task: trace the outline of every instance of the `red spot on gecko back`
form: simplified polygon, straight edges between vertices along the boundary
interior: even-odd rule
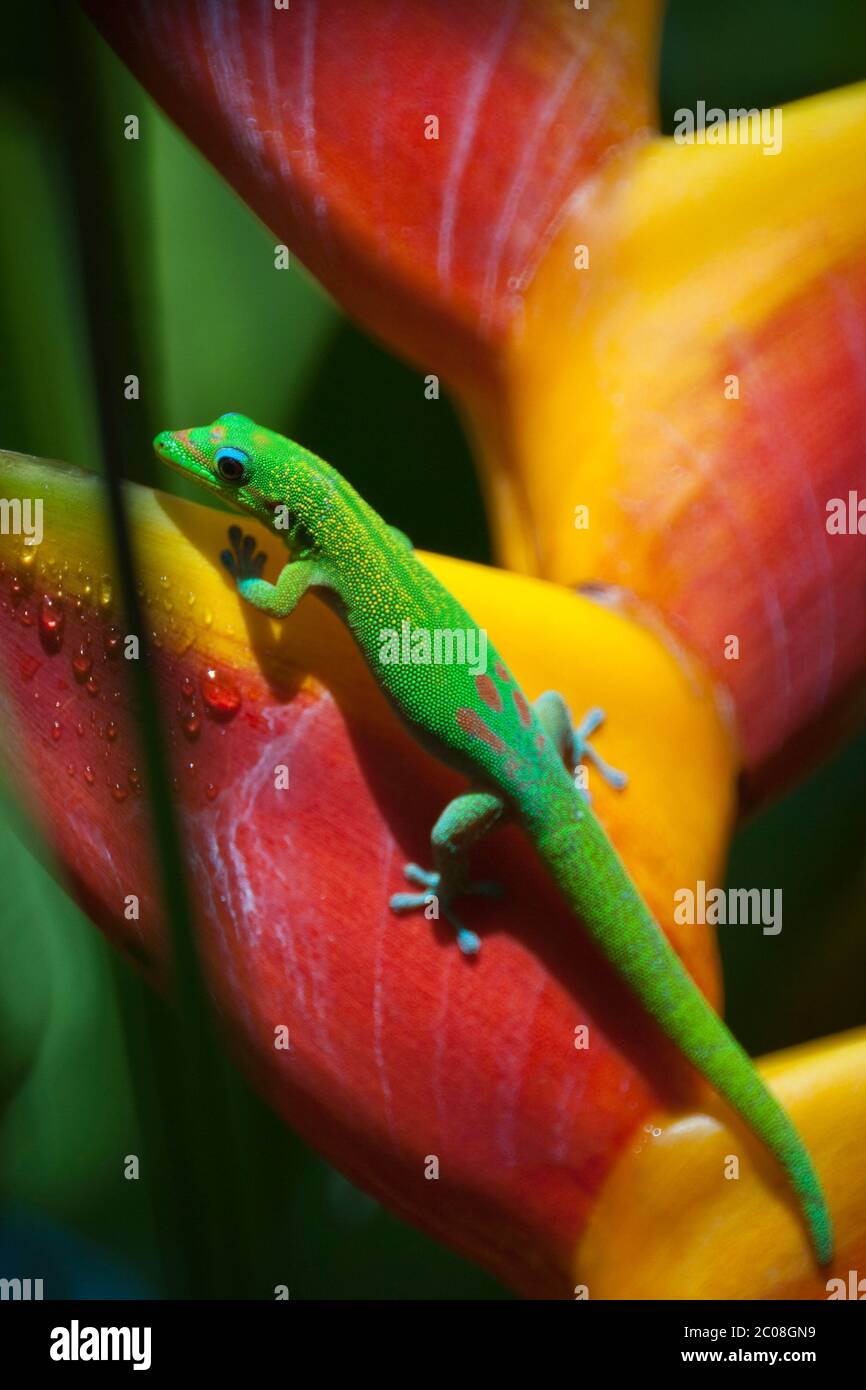
[[[495,665],[495,671],[497,676],[504,682],[508,683],[510,679],[509,673],[501,661],[497,661]]]
[[[489,675],[483,674],[476,677],[476,688],[480,698],[490,709],[496,712],[501,712],[503,708],[503,700],[495,684]]]
[[[471,736],[487,744],[497,752],[505,753],[505,745],[502,739],[492,731],[480,716],[474,711],[466,707],[460,707],[456,714],[456,721],[460,729]]]
[[[515,688],[512,693],[515,707],[521,723],[525,727],[529,727],[531,723],[531,713],[525,698],[520,690]]]

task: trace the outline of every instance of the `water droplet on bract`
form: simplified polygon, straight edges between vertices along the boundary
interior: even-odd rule
[[[44,596],[41,602],[39,613],[39,631],[42,644],[46,651],[53,653],[58,652],[62,644],[65,621],[65,617],[62,605],[59,600],[50,596]]]
[[[82,643],[73,654],[71,662],[74,675],[77,680],[83,683],[91,673],[92,669],[92,659],[86,645]]]
[[[242,702],[240,694],[235,685],[227,678],[219,675],[215,668],[209,668],[204,674],[201,680],[202,697],[209,716],[218,722],[227,722],[235,717],[241,707]]]
[[[181,718],[181,726],[184,733],[190,741],[197,738],[201,727],[201,719],[197,709],[192,709],[184,712]]]

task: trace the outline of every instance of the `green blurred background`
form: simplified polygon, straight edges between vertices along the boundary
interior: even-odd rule
[[[424,548],[489,560],[488,535],[470,456],[449,402],[426,403],[421,376],[359,333],[298,266],[274,280],[271,237],[157,111],[83,21],[69,11],[6,12],[0,74],[0,169],[6,194],[0,226],[0,445],[101,469],[98,398],[86,327],[79,238],[113,278],[111,340],[123,369],[140,373],[143,397],[123,439],[121,468],[132,479],[157,482],[148,440],[156,428],[183,426],[237,408],[295,437],[344,468],[373,504]],[[178,1203],[178,1149],[152,1138],[168,1124],[159,1051],[179,1042],[165,1013],[54,883],[35,846],[21,840],[21,811],[7,790],[0,799],[0,1108],[0,1274],[33,1273],[72,1296],[158,1296],[179,1291],[157,1237],[161,1219]],[[722,933],[729,1021],[750,1050],[760,1052],[862,1023],[866,1017],[866,739],[861,738],[798,790],[740,832],[730,864],[731,885],[779,885],[784,891],[784,931],[776,939],[734,928]],[[213,1192],[243,1194],[253,1234],[218,1290],[267,1298],[276,1283],[289,1284],[292,1298],[508,1298],[488,1276],[403,1225],[344,1180],[275,1120],[226,1068],[224,1082],[235,1136],[207,1164]],[[738,0],[724,4],[675,0],[666,17],[660,100],[667,131],[679,105],[772,105],[866,77],[866,9],[859,0]],[[138,1183],[119,1180],[119,1155],[153,1153]],[[119,133],[126,113],[139,114],[143,138],[130,144]],[[98,113],[81,122],[82,102]]]

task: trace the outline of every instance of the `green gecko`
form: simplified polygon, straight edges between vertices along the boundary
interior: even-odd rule
[[[442,812],[431,833],[432,870],[406,865],[404,876],[422,892],[395,894],[390,907],[398,912],[418,909],[435,895],[467,956],[478,953],[479,939],[454,915],[453,902],[466,894],[492,892],[495,885],[472,883],[468,869],[469,850],[508,815],[520,823],[575,916],[681,1053],[732,1106],[782,1165],[801,1205],[819,1262],[829,1262],[833,1246],[831,1217],[812,1161],[790,1119],[765,1086],[754,1065],[697,988],[639,894],[588,801],[575,786],[573,772],[579,759],[589,756],[613,785],[622,786],[625,778],[603,764],[586,741],[602,715],[596,710],[575,730],[563,697],[548,691],[531,708],[510,671],[462,606],[416,557],[405,535],[388,525],[332,467],[306,449],[232,412],[208,426],[159,434],[153,444],[160,459],[212,488],[233,507],[250,513],[283,536],[289,556],[274,585],[262,578],[265,559],[252,537],[230,527],[231,548],[220,556],[245,600],[275,618],[286,618],[310,588],[327,600],[346,622],[379,686],[414,737],[441,760],[468,776],[470,786]],[[486,663],[424,663],[384,659],[383,635],[401,631],[407,621],[413,633],[464,633],[474,652],[486,651]]]

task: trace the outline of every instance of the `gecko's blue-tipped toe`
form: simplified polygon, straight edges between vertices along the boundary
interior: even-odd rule
[[[464,927],[457,928],[457,941],[459,949],[464,955],[471,956],[477,955],[480,950],[481,944],[480,939],[476,933]]]
[[[624,789],[628,785],[629,779],[626,773],[609,765],[596,754],[590,759],[594,764],[604,779],[612,789],[619,791]]]
[[[423,894],[398,893],[392,896],[389,903],[390,910],[394,912],[401,912],[415,910],[426,906],[432,895],[428,892]]]
[[[404,876],[408,881],[428,888],[435,891],[439,887],[440,875],[433,871],[426,871],[416,864],[410,863],[404,866]]]

